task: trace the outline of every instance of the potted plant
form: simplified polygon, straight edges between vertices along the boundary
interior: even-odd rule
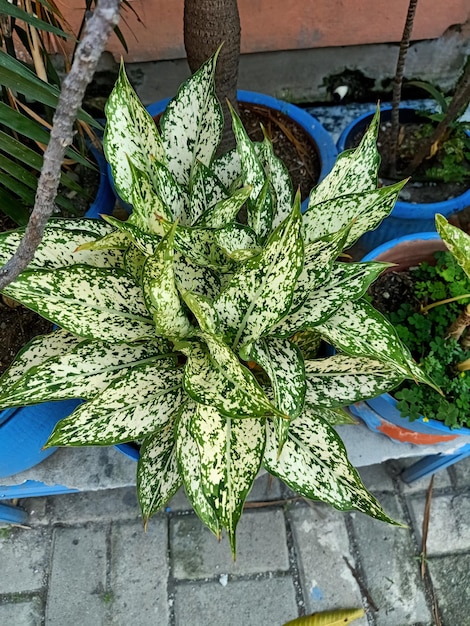
[[[61,329],[30,343],[0,381],[0,407],[79,397],[86,401],[55,427],[47,445],[110,445],[136,440],[141,443],[137,474],[139,498],[145,521],[183,484],[196,512],[218,537],[225,527],[235,553],[235,530],[247,495],[261,465],[306,497],[323,500],[342,510],[357,509],[384,521],[392,521],[360,481],[333,426],[350,420],[340,407],[391,388],[406,377],[433,384],[417,366],[399,340],[392,326],[361,297],[385,265],[378,263],[337,263],[338,254],[389,212],[403,183],[377,189],[378,154],[375,145],[378,113],[358,150],[341,155],[331,173],[314,189],[310,209],[303,215],[283,165],[275,156],[268,140],[253,145],[235,112],[231,111],[238,150],[215,157],[222,130],[222,114],[214,92],[215,54],[180,89],[163,116],[161,134],[131,88],[123,68],[108,103],[105,148],[119,191],[135,208],[127,222],[107,216],[101,230],[77,247],[80,260],[73,255],[77,237],[85,239],[86,222],[73,234],[68,221],[55,219],[40,247],[35,264],[2,291],[56,323]],[[314,358],[310,347],[320,334],[343,352],[332,357]],[[0,249],[8,248],[12,234],[0,236]],[[247,220],[236,218],[244,205]]]
[[[0,232],[13,225],[27,223],[33,204],[40,170],[43,164],[43,152],[49,140],[49,125],[59,97],[58,78],[46,49],[46,35],[64,38],[69,36],[63,26],[63,19],[53,3],[47,7],[39,5],[37,16],[12,4],[6,4],[4,20],[8,27],[3,30],[5,49],[0,51],[0,75],[2,83],[0,114],[3,129],[0,145],[2,164],[0,176]],[[43,449],[51,429],[57,421],[71,413],[79,401],[72,400],[60,403],[52,403],[31,407],[13,407],[0,413],[0,476],[9,476],[33,466],[51,454],[55,449]],[[108,180],[106,163],[95,135],[94,141],[82,146],[86,151],[80,152],[77,145],[67,151],[68,160],[60,178],[61,188],[56,200],[57,207],[66,215],[85,215],[89,218],[97,218],[102,214],[111,213],[116,202]],[[22,339],[26,342],[31,336],[45,332],[45,321],[20,307],[10,308],[11,301],[1,299],[0,314],[2,321],[0,363],[0,374],[6,369],[13,343],[17,351]],[[92,136],[92,127],[97,133],[103,127],[82,110],[79,114],[79,129]],[[17,231],[9,237],[10,245],[0,253],[0,266],[7,262],[17,247],[23,231]],[[70,169],[73,165],[96,170],[92,182],[88,176],[86,186],[94,188],[93,193],[77,182],[77,172]],[[32,61],[30,67],[17,59],[17,46],[20,41],[24,42]]]
[[[417,0],[410,0],[393,86],[393,98],[391,106],[382,108],[382,144],[382,154],[384,161],[381,176],[388,181],[405,176],[411,176],[411,182],[403,196],[397,202],[392,214],[373,232],[366,235],[361,242],[363,249],[368,251],[386,241],[398,236],[416,232],[434,231],[434,217],[437,212],[447,217],[470,206],[470,192],[468,183],[470,174],[467,164],[470,147],[470,136],[466,132],[469,126],[458,119],[470,102],[470,63],[467,62],[450,101],[431,85],[416,81],[409,83],[423,88],[434,97],[439,110],[424,112],[401,106],[400,102],[406,54],[409,44]],[[344,130],[338,142],[339,151],[352,147],[370,122],[373,113],[362,115]]]
[[[372,298],[394,325],[403,341],[417,359],[420,366],[439,386],[442,392],[410,386],[404,383],[392,395],[386,394],[351,407],[354,414],[360,416],[374,430],[382,432],[395,440],[423,444],[451,442],[461,435],[470,436],[470,352],[468,327],[470,322],[470,283],[469,274],[470,252],[470,237],[455,227],[449,225],[443,216],[437,215],[436,223],[443,239],[436,233],[424,233],[401,237],[381,246],[364,258],[397,263],[388,274],[384,274],[373,287]]]

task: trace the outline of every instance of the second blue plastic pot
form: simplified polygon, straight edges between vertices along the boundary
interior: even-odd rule
[[[465,208],[470,206],[470,188],[460,195],[444,201],[429,203],[413,203],[401,201],[397,201],[390,216],[384,219],[376,229],[363,235],[360,240],[360,244],[363,250],[369,251],[383,243],[407,234],[435,231],[435,215],[439,213],[447,217]],[[345,128],[337,142],[338,151],[341,152],[352,147],[354,139],[365,133],[374,115],[373,111],[360,116]],[[400,121],[405,123],[417,121],[422,122],[423,118],[413,109],[405,107],[400,107]],[[381,109],[381,121],[389,121],[391,116],[391,105],[383,105]]]
[[[359,402],[349,407],[352,413],[363,421],[370,430],[381,433],[396,441],[421,445],[431,445],[450,442],[463,435],[470,437],[470,428],[461,428],[451,429],[442,422],[422,417],[415,421],[411,421],[404,418],[396,407],[396,401],[393,396],[387,393],[374,398]],[[435,231],[402,236],[385,243],[368,253],[362,260],[367,261],[378,261],[395,263],[393,271],[405,270],[418,264],[423,261],[431,262],[435,251],[446,250],[446,246]]]

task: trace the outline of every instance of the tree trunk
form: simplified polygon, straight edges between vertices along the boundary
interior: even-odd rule
[[[227,98],[236,109],[237,103],[236,94],[237,90],[238,68],[240,49],[240,21],[237,0],[185,0],[184,7],[184,40],[188,63],[190,68],[193,73],[214,53],[221,43],[223,43],[219,56],[216,74],[216,92],[223,109],[225,123],[223,136],[219,152],[224,153],[234,146],[235,142],[231,128],[231,119],[226,102]]]

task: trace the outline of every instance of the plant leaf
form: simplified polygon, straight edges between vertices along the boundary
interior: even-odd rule
[[[12,283],[4,289],[3,293],[28,307],[51,321],[77,335],[88,338],[121,343],[155,338],[154,326],[146,308],[142,291],[128,276],[124,271],[117,269],[105,269],[79,265],[51,270],[37,270],[25,271]]]
[[[118,373],[106,388],[100,391],[89,401],[80,405],[71,415],[58,423],[48,441],[48,446],[63,445],[71,446],[94,445],[112,445],[144,438],[172,423],[172,419],[186,398],[182,388],[182,372],[178,369],[164,370],[158,358],[147,362],[132,365]],[[132,393],[136,389],[140,390],[138,394]]]
[[[237,191],[232,195],[220,201],[215,205],[207,209],[200,217],[197,222],[197,226],[208,228],[221,228],[227,224],[233,222],[241,208],[250,196],[252,189],[250,186],[245,186]]]
[[[374,358],[350,356],[337,354],[325,359],[310,360],[305,362],[306,389],[305,403],[311,406],[328,408],[341,407],[365,399],[375,397],[392,389],[403,380],[403,376],[382,362]]]
[[[318,238],[331,234],[352,223],[346,242],[344,247],[351,247],[361,235],[368,231],[375,229],[392,210],[398,197],[399,193],[407,181],[403,180],[392,185],[370,190],[351,193],[313,205],[303,215],[305,238],[305,242],[310,242]]]
[[[188,211],[189,224],[193,225],[196,224],[202,214],[216,204],[229,196],[228,190],[222,183],[212,169],[207,167],[199,161],[195,165],[191,182]]]
[[[160,243],[154,256],[147,259],[144,266],[142,277],[144,296],[149,310],[153,316],[157,335],[178,339],[186,337],[192,330],[191,324],[183,308],[175,282],[173,241],[176,225]]]
[[[145,525],[150,517],[167,503],[181,486],[182,480],[178,470],[174,432],[174,424],[170,423],[155,435],[146,438],[141,447],[137,471],[137,483],[138,497]]]
[[[229,336],[234,337],[233,346],[243,345],[257,340],[282,317],[291,305],[295,284],[302,268],[304,255],[302,238],[300,234],[301,224],[299,197],[293,212],[272,234],[260,255],[245,262],[233,276],[214,303],[219,315],[223,331]]]
[[[313,427],[311,417],[302,415],[291,422],[287,440],[284,445],[282,452],[278,457],[279,443],[271,420],[267,420],[267,437],[264,464],[268,471],[282,480],[294,491],[308,498],[325,502],[340,510],[358,510],[380,520],[396,524],[383,510],[381,506],[363,485],[357,472],[348,460],[343,443],[335,431],[321,417],[321,408]]]
[[[251,345],[250,357],[264,369],[270,378],[273,389],[276,407],[290,419],[277,418],[277,426],[281,449],[286,439],[290,421],[301,414],[304,404],[306,387],[304,363],[302,355],[299,349],[287,340],[281,340],[273,338],[264,338]]]
[[[375,263],[336,263],[323,287],[313,291],[299,309],[285,318],[273,329],[273,333],[279,336],[290,336],[301,330],[310,330],[325,321],[339,309],[344,302],[362,297],[370,285],[389,264]]]
[[[439,214],[437,214],[435,218],[437,231],[448,248],[459,264],[470,278],[470,236],[460,229],[448,223],[445,217]]]
[[[70,220],[57,218],[49,221],[45,228],[42,240],[28,269],[53,269],[82,263],[86,263],[92,266],[106,268],[121,267],[123,262],[123,254],[117,250],[89,251],[85,249],[77,252],[77,248],[96,238],[96,232],[91,223],[100,220]],[[0,233],[0,265],[6,262],[16,251],[25,231],[24,227],[16,230]],[[102,234],[111,232],[111,227],[102,223],[105,227],[100,230]],[[66,226],[64,222],[70,222]],[[76,228],[72,227],[76,223]]]
[[[228,258],[238,262],[242,262],[260,254],[261,249],[258,244],[256,234],[252,229],[245,225],[234,222],[213,232],[214,240]]]
[[[344,151],[337,158],[335,164],[330,172],[312,191],[309,198],[308,211],[311,207],[323,202],[334,199],[352,192],[357,193],[375,189],[377,185],[377,178],[380,161],[380,155],[377,149],[376,140],[378,132],[380,117],[380,111],[378,106],[376,112],[367,131],[364,135],[359,146],[355,149]]]
[[[215,94],[214,79],[215,68],[218,55],[218,51],[196,71],[179,89],[176,96],[168,105],[161,119],[161,132],[169,169],[180,184],[187,185],[191,178],[191,174],[198,161],[209,167],[221,137],[223,126],[223,117],[220,105]]]
[[[174,268],[176,283],[181,292],[189,291],[198,295],[205,297],[212,298],[219,293],[220,287],[220,282],[216,273],[212,272],[209,268],[200,266],[194,263],[189,259],[178,253],[174,254]]]
[[[165,151],[155,122],[143,106],[128,80],[122,62],[118,78],[108,100],[106,106],[107,121],[103,141],[104,152],[111,168],[115,187],[122,199],[129,203],[133,203],[133,189],[135,182],[129,164],[129,160],[151,179],[155,162],[165,163]]]
[[[242,513],[243,505],[261,465],[266,437],[264,419],[239,420],[223,416],[212,406],[205,406],[198,404],[190,426],[199,449],[202,487],[206,497],[214,509],[221,524],[227,530],[234,558],[236,553],[236,527]]]
[[[248,369],[241,365],[236,355],[221,341],[206,333],[202,335],[208,343],[210,350],[199,344],[191,344],[186,348],[181,348],[188,358],[185,368],[183,382],[186,393],[197,402],[214,407],[224,415],[230,417],[250,417],[263,416],[267,414],[279,414],[278,410],[271,404]]]
[[[67,340],[58,354],[39,357],[37,353],[44,354],[44,342],[34,344],[28,348],[27,355],[32,363],[23,363],[26,368],[18,377],[18,367],[8,370],[0,381],[0,403],[4,408],[72,398],[90,399],[109,385],[112,380],[121,375],[120,371],[151,361],[155,367],[166,368],[176,366],[176,355],[172,356],[168,345],[161,340],[139,344],[109,344],[101,342],[83,340],[77,345],[77,339],[74,343],[66,336]]]

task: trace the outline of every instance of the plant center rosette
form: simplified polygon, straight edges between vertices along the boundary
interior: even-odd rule
[[[128,82],[123,67],[108,103],[104,147],[120,196],[134,207],[129,220],[51,220],[32,265],[3,292],[56,323],[60,329],[28,344],[0,382],[0,407],[76,397],[86,400],[74,413],[56,426],[48,445],[108,445],[137,440],[142,442],[137,472],[139,498],[145,521],[183,485],[196,513],[218,537],[225,527],[235,553],[235,530],[251,485],[262,466],[305,497],[326,502],[341,510],[358,510],[384,521],[392,521],[361,482],[334,427],[352,421],[342,406],[391,390],[406,377],[429,382],[400,341],[392,325],[363,298],[370,284],[388,265],[381,263],[344,263],[337,260],[341,252],[389,214],[404,183],[377,188],[378,155],[376,145],[378,113],[358,149],[340,154],[332,172],[311,192],[307,211],[303,215],[285,167],[273,153],[269,140],[252,143],[233,110],[232,120],[237,146],[231,153],[215,157],[224,121],[214,90],[215,54],[180,89],[165,111],[159,132]],[[1,260],[6,259],[16,247],[21,233],[16,231],[0,237]],[[315,358],[311,347],[321,337],[335,346],[337,353],[329,358]],[[238,220],[242,208],[247,220]]]

